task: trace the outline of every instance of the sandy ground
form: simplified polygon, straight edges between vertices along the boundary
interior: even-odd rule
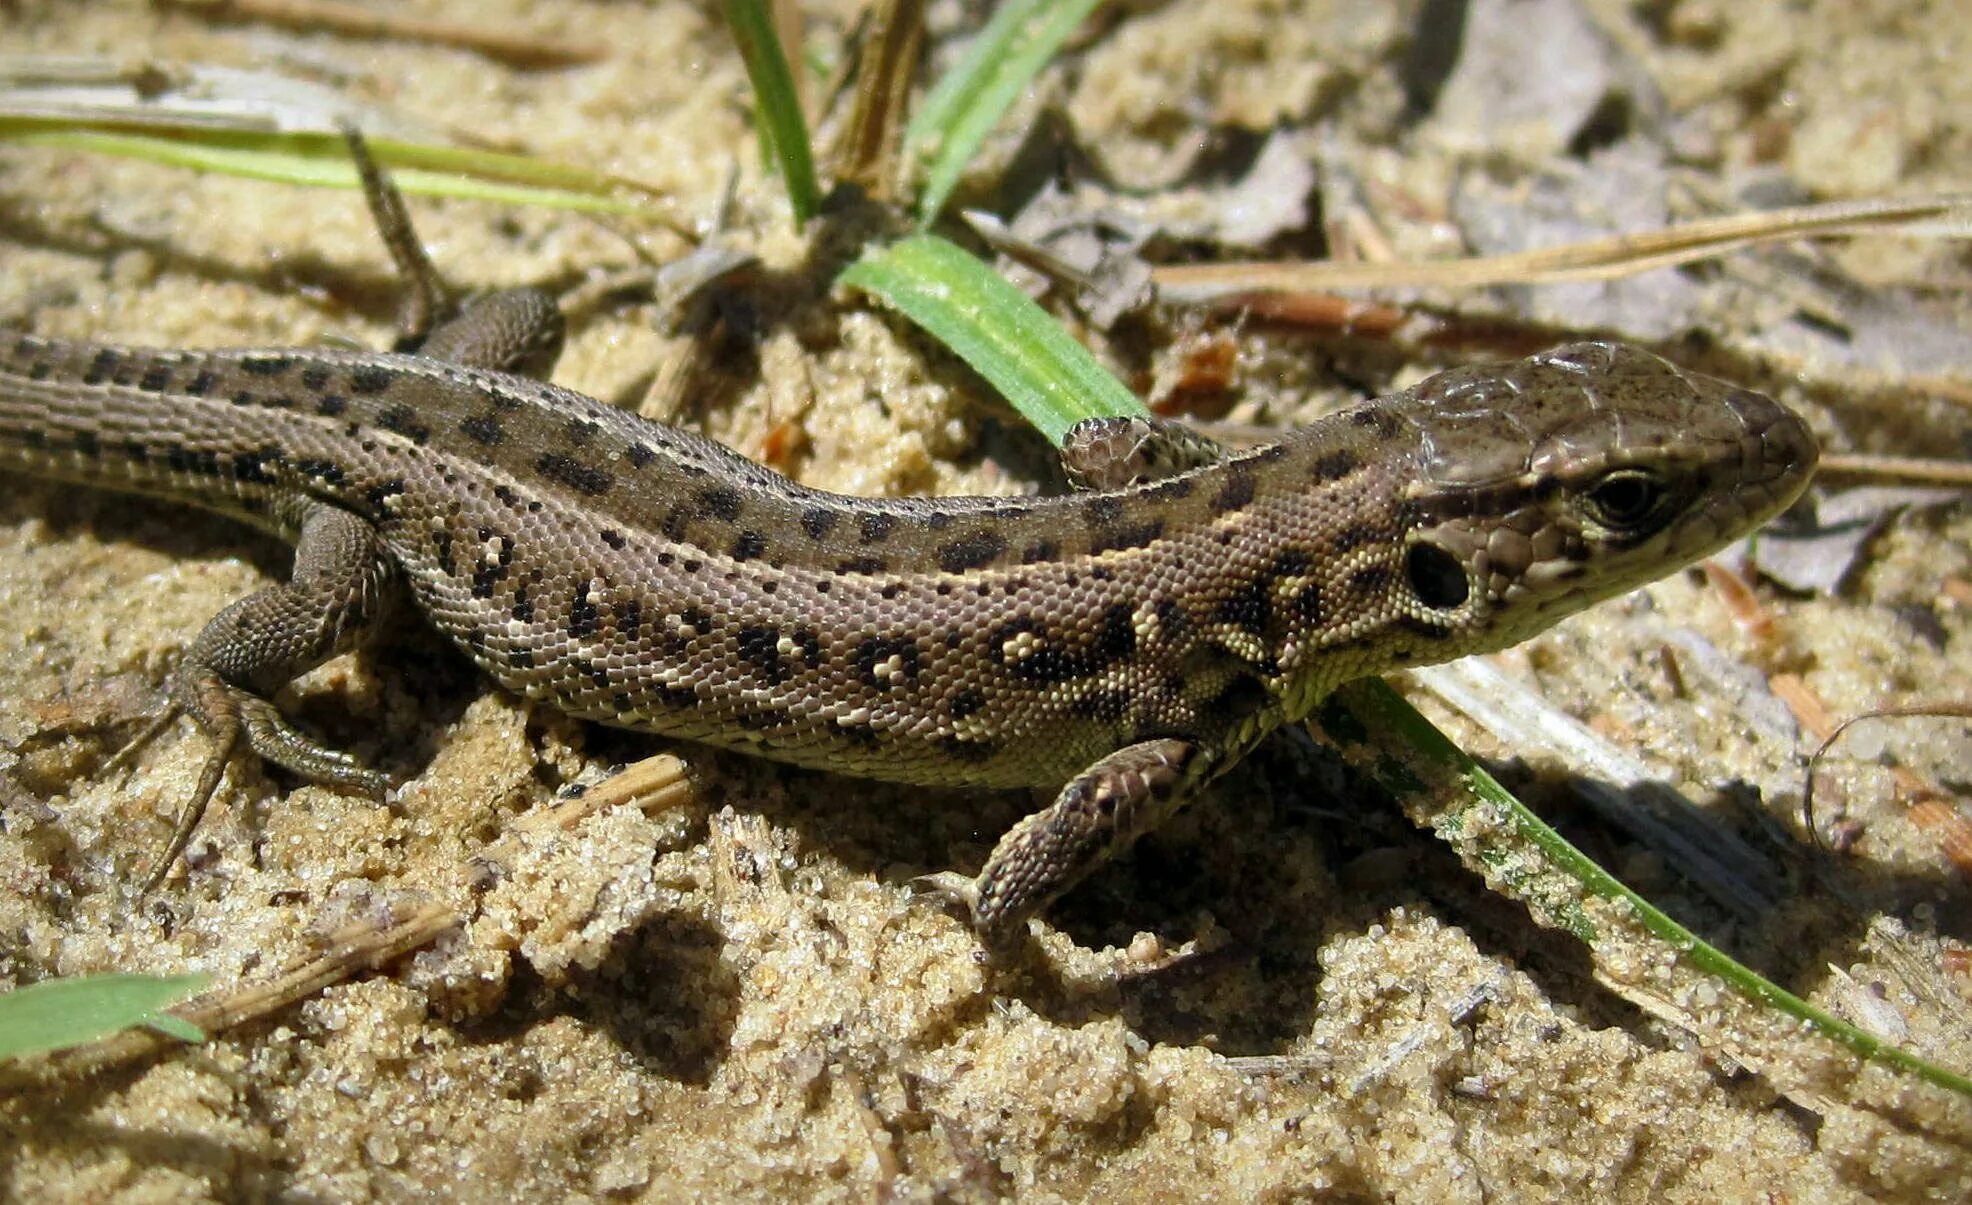
[[[435,943],[211,1042],[0,1095],[0,1193],[17,1200],[551,1198],[1962,1200],[1972,1191],[1966,1102],[1899,1082],[1867,1108],[1820,1108],[1602,986],[1590,953],[1497,895],[1385,801],[1246,772],[1054,908],[1040,936],[1045,962],[993,976],[957,921],[908,897],[913,874],[976,866],[1026,800],[906,791],[681,749],[699,784],[688,798],[514,841],[514,825],[565,785],[674,745],[575,725],[494,691],[425,631],[311,673],[287,700],[301,720],[410,784],[392,807],[249,774],[194,839],[191,873],[137,905],[126,894],[196,778],[204,743],[181,724],[122,772],[104,767],[208,615],[285,570],[287,552],[221,519],[10,479],[0,507],[0,738],[17,751],[0,839],[0,986],[108,970],[207,970],[222,986],[253,982],[333,945],[335,933],[441,906],[467,919]],[[1168,229],[1227,221],[1220,170],[1278,126],[1320,171],[1330,239],[1409,255],[1519,245],[1750,205],[1963,187],[1972,152],[1972,32],[1953,4],[1475,4],[1467,43],[1496,38],[1492,72],[1432,68],[1447,4],[1180,2],[1128,6],[1089,28],[987,147],[965,196],[983,204],[1036,125],[1063,121],[1109,179],[1102,203]],[[1972,667],[1972,519],[1961,505],[1906,511],[1869,544],[1838,595],[1763,592],[1775,632],[1749,636],[1700,577],[1686,573],[1581,617],[1502,660],[1508,671],[1649,764],[1761,856],[1773,906],[1739,915],[1694,888],[1675,862],[1580,813],[1553,758],[1505,767],[1528,798],[1649,897],[1778,981],[1948,1066],[1972,1069],[1965,882],[1893,792],[1889,760],[1961,791],[1972,775],[1963,720],[1867,731],[1831,763],[1822,805],[1847,847],[1816,854],[1797,823],[1804,738],[1767,687],[1771,673],[1799,674],[1838,716],[1887,702],[1961,696]],[[529,73],[466,53],[227,25],[135,4],[10,6],[0,20],[8,51],[243,65],[312,79],[435,128],[635,177],[704,221],[737,171],[736,242],[789,269],[804,253],[752,151],[743,77],[718,20],[690,5],[511,1],[470,7],[477,22],[577,33],[613,48],[599,65]],[[0,149],[0,322],[49,334],[192,346],[385,342],[394,311],[389,273],[357,198],[18,146]],[[1566,291],[1509,289],[1437,302],[1650,340],[1770,389],[1809,414],[1832,448],[1963,457],[1972,366],[1965,244],[1876,240]],[[976,380],[862,302],[763,288],[747,330],[704,366],[673,416],[816,484],[861,493],[1019,491],[1045,457]],[[434,258],[460,284],[569,283],[635,263],[617,225],[546,211],[413,201]],[[1377,347],[1249,325],[1228,329],[1240,370],[1230,420],[1285,423],[1433,366]],[[557,381],[630,403],[682,348],[648,308],[623,304],[580,321]],[[1140,384],[1168,365],[1172,329],[1144,323],[1103,349]],[[852,13],[818,14],[815,46],[838,54]],[[1303,255],[1319,243],[1301,225],[1261,249]],[[964,5],[933,7],[937,63]],[[686,249],[661,231],[641,242],[660,261]]]

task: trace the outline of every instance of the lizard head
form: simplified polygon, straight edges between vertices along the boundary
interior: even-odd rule
[[[1581,342],[1505,367],[1454,370],[1426,380],[1398,405],[1418,434],[1412,478],[1398,507],[1404,532],[1397,603],[1410,617],[1401,627],[1417,637],[1409,660],[1431,660],[1431,634],[1463,653],[1507,647],[1576,611],[1678,569],[1748,533],[1787,507],[1805,488],[1818,458],[1817,443],[1804,421],[1763,395],[1680,369],[1652,354],[1618,344]]]

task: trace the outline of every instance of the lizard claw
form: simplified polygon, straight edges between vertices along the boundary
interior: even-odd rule
[[[914,900],[936,901],[947,910],[960,915],[968,924],[976,927],[977,884],[973,878],[951,871],[943,871],[914,877],[908,884]]]

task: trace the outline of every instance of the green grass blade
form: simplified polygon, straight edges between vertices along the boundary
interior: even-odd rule
[[[360,185],[340,132],[266,132],[150,125],[141,128],[0,115],[0,139],[30,145],[51,146],[119,156],[243,177],[310,186],[356,188]],[[577,168],[514,155],[372,138],[371,151],[392,173],[392,180],[405,192],[606,213],[664,215],[653,202],[624,195],[625,182]]]
[[[1894,1066],[1960,1095],[1972,1097],[1972,1078],[1938,1067],[1867,1033],[1774,984],[1702,940],[1618,880],[1545,823],[1383,681],[1369,678],[1340,688],[1321,709],[1321,726],[1345,751],[1368,750],[1361,767],[1401,800],[1414,821],[1429,827],[1478,864],[1490,881],[1535,911],[1547,923],[1566,930],[1600,953],[1619,938],[1589,912],[1583,893],[1621,905],[1615,912],[1675,951],[1687,966],[1719,978],[1741,996],[1794,1018],[1862,1058]],[[1540,853],[1548,865],[1540,866],[1498,839],[1499,827],[1489,816],[1504,815],[1515,837]],[[1581,891],[1566,887],[1549,870],[1559,871]]]
[[[1682,965],[1716,977],[1752,1003],[1790,1017],[1863,1058],[1894,1066],[1948,1090],[1972,1097],[1972,1079],[1938,1067],[1855,1028],[1758,975],[1679,925],[1577,850],[1445,737],[1386,683],[1371,678],[1341,687],[1321,708],[1321,723],[1337,746],[1397,796],[1413,820],[1437,833],[1485,871],[1489,881],[1551,924],[1573,934],[1604,959],[1620,939],[1609,924],[1599,923],[1588,899],[1613,902],[1652,940],[1676,953]],[[868,291],[899,310],[967,361],[1058,446],[1062,433],[1082,416],[1142,414],[1136,399],[1040,308],[959,247],[934,236],[921,235],[865,257],[842,275],[840,282]],[[1487,816],[1505,816],[1507,825],[1485,822]]]
[[[753,88],[760,129],[780,167],[797,223],[804,223],[818,211],[819,195],[809,138],[789,64],[763,0],[726,0],[724,7],[727,21],[743,60]]]
[[[929,223],[939,213],[978,147],[1041,68],[1096,6],[1097,0],[1006,0],[995,12],[963,60],[934,86],[908,128],[907,142],[913,153],[928,160],[925,185],[919,201],[919,220]]]
[[[205,1035],[193,1025],[159,1011],[205,987],[209,978],[201,973],[159,977],[128,974],[109,974],[48,981],[0,995],[0,1059],[15,1058],[85,1044],[137,1025],[147,1025],[188,1041],[203,1041]]]
[[[838,282],[864,290],[906,315],[958,354],[1057,446],[1068,429],[1083,418],[1144,413],[1140,402],[1040,307],[986,265],[951,242],[932,235],[917,235],[867,255],[843,273]]]

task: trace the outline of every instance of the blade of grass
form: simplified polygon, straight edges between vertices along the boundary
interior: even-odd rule
[[[1972,1079],[1941,1068],[1864,1033],[1766,980],[1698,938],[1626,887],[1564,839],[1474,762],[1385,683],[1371,678],[1338,689],[1321,708],[1320,724],[1338,748],[1395,794],[1414,821],[1440,834],[1498,888],[1588,945],[1599,961],[1611,958],[1623,935],[1610,914],[1627,914],[1652,939],[1678,954],[1677,966],[1721,979],[1743,999],[1801,1023],[1804,1033],[1821,1035],[1863,1058],[1896,1067],[1946,1089],[1972,1098]],[[840,282],[868,291],[912,319],[972,366],[1054,442],[1081,416],[1143,414],[1140,403],[1044,312],[971,255],[943,239],[921,235],[868,255],[841,275]],[[1649,963],[1662,947],[1623,961]],[[1505,825],[1487,820],[1504,814]]]
[[[0,995],[0,1060],[75,1047],[142,1024],[188,1041],[204,1041],[203,1031],[159,1010],[202,989],[209,979],[203,973],[159,977],[127,974],[107,974],[48,981]]]
[[[819,210],[819,194],[808,135],[789,64],[764,3],[759,0],[725,0],[725,14],[753,88],[761,133],[779,164],[797,223],[804,223]]]
[[[358,188],[359,183],[340,132],[261,132],[194,127],[176,128],[149,123],[139,129],[0,115],[0,139],[25,144],[88,151],[249,178],[320,187]],[[670,217],[661,205],[620,195],[626,182],[576,168],[515,155],[373,138],[371,146],[379,161],[392,168],[394,182],[406,192],[595,212]]]
[[[1339,688],[1320,709],[1320,726],[1334,744],[1401,801],[1413,821],[1436,832],[1491,882],[1532,909],[1544,923],[1566,930],[1602,955],[1623,936],[1615,931],[1626,920],[1669,947],[1690,967],[1721,979],[1740,996],[1803,1022],[1808,1032],[1820,1034],[1865,1059],[1891,1065],[1965,1097],[1972,1097],[1972,1078],[1936,1066],[1859,1029],[1772,983],[1701,939],[1616,879],[1544,822],[1382,680],[1364,679]],[[1500,815],[1515,836],[1542,856],[1541,860],[1524,859],[1498,837]],[[1618,904],[1616,909],[1592,909],[1589,897]]]
[[[1095,7],[1098,0],[1006,0],[995,12],[964,58],[934,86],[910,125],[906,138],[913,153],[930,161],[918,208],[920,222],[928,223],[938,215],[978,147],[1030,81]]]
[[[1056,445],[1075,423],[1085,418],[1143,413],[1139,401],[1039,306],[979,260],[947,240],[933,235],[916,235],[865,256],[839,276],[839,283],[865,290],[905,314],[966,360]]]

